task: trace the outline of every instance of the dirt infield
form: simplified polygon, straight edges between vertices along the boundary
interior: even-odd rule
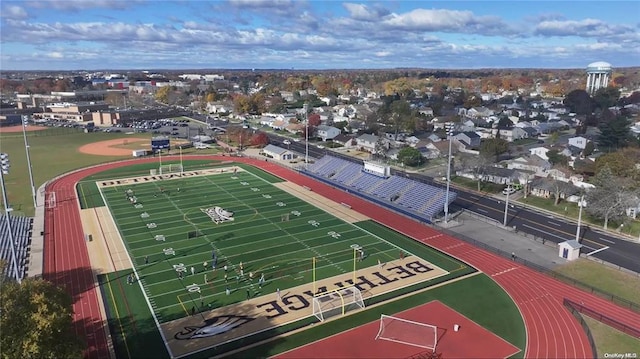
[[[128,146],[133,143],[140,143],[140,147],[143,147],[142,143],[146,141],[147,145],[150,139],[135,137],[129,138],[122,138],[91,143],[79,147],[79,152],[92,155],[111,156],[132,156],[132,150],[125,148],[116,148],[120,146]]]
[[[16,126],[0,127],[0,133],[12,133],[21,132],[22,130],[22,125],[18,125]],[[26,127],[26,131],[39,131],[47,129],[47,127],[41,126],[33,126],[29,125]]]

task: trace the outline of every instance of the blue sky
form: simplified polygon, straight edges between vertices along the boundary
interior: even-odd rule
[[[218,1],[71,0],[5,1],[0,2],[0,70],[195,69],[205,68],[308,69],[339,69],[412,67],[446,69],[491,68],[582,68],[593,61],[606,61],[617,67],[640,66],[640,1],[403,1],[222,0]]]

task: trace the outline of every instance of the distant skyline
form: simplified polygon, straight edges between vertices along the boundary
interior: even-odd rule
[[[210,68],[253,69],[377,69],[407,67],[442,69],[505,68],[585,68],[590,62],[603,61],[611,63],[614,68],[640,66],[640,1],[347,1],[243,0],[208,1],[80,0],[5,1],[0,2],[0,70],[199,69]]]

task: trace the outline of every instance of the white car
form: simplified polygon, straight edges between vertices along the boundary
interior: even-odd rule
[[[317,145],[316,144],[317,148],[322,149],[326,148],[325,147],[321,145]]]
[[[292,144],[291,143],[289,140],[285,140],[284,139],[283,144],[288,145]]]
[[[511,187],[507,187],[509,188],[505,188],[502,192],[504,195],[511,194],[515,193],[516,191],[516,189]]]

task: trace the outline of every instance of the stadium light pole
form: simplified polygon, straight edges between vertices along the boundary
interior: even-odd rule
[[[583,208],[586,204],[584,200],[584,195],[582,195],[578,204],[579,208],[579,213],[577,226],[575,240],[579,242],[580,242],[580,233],[582,210]]]
[[[449,140],[448,149],[448,160],[446,177],[447,181],[445,198],[444,209],[444,222],[448,224],[449,210],[449,201],[450,183],[451,161],[452,145],[452,141],[453,129],[454,127],[452,123],[447,123],[445,126],[447,134]]]
[[[32,169],[32,165],[30,159],[30,147],[27,140],[26,129],[27,124],[28,125],[28,116],[22,116],[22,129],[27,161],[28,169],[33,200],[34,210],[37,206],[37,198]]]
[[[183,172],[183,162],[182,149],[182,145],[179,146],[180,160],[180,164],[181,168],[180,175],[182,178]]]
[[[305,153],[305,169],[308,169],[308,164],[309,148],[308,129],[309,129],[308,124],[308,110],[307,103],[304,103],[303,108],[305,115],[305,144],[306,148]]]
[[[6,188],[4,179],[4,175],[9,173],[10,162],[7,153],[0,153],[0,184],[2,192],[3,202],[4,207],[5,211],[5,219],[7,227],[8,232],[12,259],[15,278],[19,284],[21,282],[21,278],[18,271],[18,265],[16,255],[15,245],[14,240],[14,234],[11,226],[10,215],[10,209],[8,201]]]

